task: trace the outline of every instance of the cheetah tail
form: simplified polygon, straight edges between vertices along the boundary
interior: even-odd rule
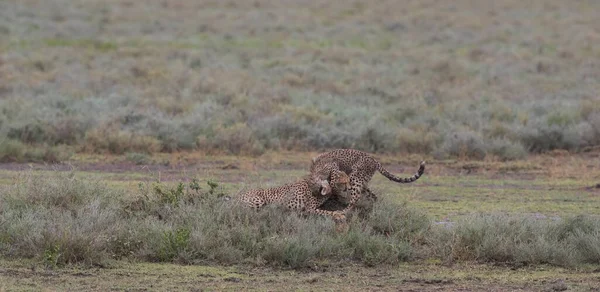
[[[425,169],[425,161],[422,161],[419,168],[417,173],[414,175],[410,177],[404,178],[398,177],[387,171],[380,163],[378,169],[379,172],[390,180],[400,183],[410,183],[415,181],[420,178],[423,174]]]

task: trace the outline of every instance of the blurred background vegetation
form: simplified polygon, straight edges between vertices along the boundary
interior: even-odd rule
[[[600,1],[489,1],[240,1],[135,1],[127,0],[53,1],[0,0],[0,161],[61,161],[74,152],[126,154],[195,150],[257,155],[270,150],[321,150],[346,146],[377,153],[420,153],[442,159],[455,157],[479,159],[492,155],[508,160],[555,149],[580,151],[600,145],[600,17]]]

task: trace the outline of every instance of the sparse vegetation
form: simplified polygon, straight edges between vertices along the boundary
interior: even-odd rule
[[[323,6],[316,2],[281,3],[265,0],[255,6],[239,3],[182,1],[175,4],[88,1],[63,10],[64,0],[30,2],[2,1],[0,9],[0,141],[11,139],[0,147],[0,157],[5,161],[51,161],[64,158],[46,154],[26,159],[11,143],[40,147],[68,145],[76,152],[111,153],[149,153],[188,150],[256,155],[272,150],[318,150],[337,147],[350,147],[378,153],[410,152],[477,159],[493,155],[505,160],[520,159],[526,154],[559,149],[574,151],[600,145],[599,77],[596,73],[598,48],[593,45],[596,4],[536,1],[532,8],[513,0],[499,8],[485,3],[436,3],[429,6],[416,3],[390,1],[376,5],[357,3],[354,8],[340,0]],[[472,17],[485,14],[474,27]],[[525,8],[530,12],[526,18],[521,15]],[[553,21],[547,21],[546,15],[553,15]]]
[[[598,150],[600,146],[600,50],[598,32],[600,1],[517,0],[491,1],[272,1],[55,0],[35,1],[0,0],[0,266],[0,290],[290,290],[398,290],[509,290],[580,291],[597,289],[600,246]],[[236,207],[229,199],[245,183],[284,183],[305,173],[310,153],[336,147],[355,148],[379,154],[399,172],[426,156],[430,167],[417,185],[397,186],[375,177],[372,184],[381,195],[371,211],[364,210],[349,220],[349,233],[337,234],[329,218],[299,216],[274,207],[255,212]],[[110,264],[112,269],[79,269]],[[78,166],[88,170],[61,172]]]
[[[485,262],[496,262],[517,265],[550,264],[564,266],[572,266],[587,263],[593,263],[598,264],[598,247],[600,243],[600,224],[598,218],[579,216],[560,220],[538,219],[528,216],[516,216],[477,214],[457,222],[455,227],[450,228],[442,227],[434,236],[433,245],[438,247],[436,251],[446,261],[474,260]]]
[[[205,189],[195,180],[187,184],[179,183],[173,187],[157,182],[142,184],[136,197],[128,199],[122,192],[108,188],[101,183],[77,179],[72,172],[43,177],[29,172],[23,174],[12,186],[2,187],[3,195],[0,199],[0,255],[5,258],[35,258],[49,267],[78,263],[101,265],[112,259],[129,258],[144,261],[270,265],[299,268],[325,260],[340,262],[355,261],[370,266],[390,264],[419,259],[430,259],[454,262],[468,260],[520,265],[545,263],[560,266],[576,266],[587,263],[600,264],[599,236],[600,232],[600,221],[592,217],[581,216],[556,220],[503,215],[479,215],[465,218],[451,227],[432,225],[431,219],[422,212],[405,204],[395,204],[379,199],[369,216],[352,216],[348,233],[335,233],[333,222],[328,218],[316,216],[305,217],[276,207],[266,208],[258,212],[237,206],[233,201],[225,200],[217,185],[209,181]]]
[[[14,162],[18,163],[27,162],[45,162],[54,163],[66,160],[70,158],[73,152],[67,146],[61,145],[56,146],[38,145],[35,147],[29,146],[17,140],[8,139],[0,142],[0,163]]]

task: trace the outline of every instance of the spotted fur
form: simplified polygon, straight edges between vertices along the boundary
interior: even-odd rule
[[[388,179],[400,183],[410,183],[415,181],[421,177],[424,172],[426,162],[422,161],[417,173],[411,177],[405,178],[397,177],[385,169],[380,162],[368,153],[352,149],[337,149],[329,152],[323,153],[313,158],[310,170],[312,178],[315,184],[324,185],[327,183],[327,178],[329,173],[341,171],[349,175],[350,181],[350,197],[348,206],[343,210],[344,214],[355,206],[363,191],[368,191],[368,184],[377,170]],[[330,195],[326,193],[323,195]]]
[[[345,220],[345,216],[340,212],[317,209],[330,197],[330,194],[323,195],[322,182],[316,183],[309,175],[300,180],[282,186],[270,188],[250,190],[238,196],[238,200],[247,206],[257,209],[269,204],[280,204],[290,209],[300,211],[300,212],[330,216],[336,221]],[[333,171],[328,174],[324,174],[327,184],[333,186],[333,192],[345,194],[349,188],[349,176],[345,173],[341,171]]]

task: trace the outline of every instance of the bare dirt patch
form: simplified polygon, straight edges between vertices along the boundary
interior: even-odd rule
[[[575,290],[580,291],[593,291],[599,275],[595,273],[573,273],[555,268],[523,268],[514,270],[486,265],[464,265],[449,267],[427,264],[403,265],[395,269],[354,266],[339,267],[329,265],[299,271],[264,268],[238,267],[182,266],[167,264],[119,264],[113,268],[103,269],[81,269],[66,268],[49,271],[29,268],[14,262],[5,262],[4,267],[0,268],[0,288],[9,289],[32,289],[104,291],[109,290],[184,290],[188,291],[217,290],[234,290],[285,291],[291,288],[303,290],[376,291],[551,291]]]

